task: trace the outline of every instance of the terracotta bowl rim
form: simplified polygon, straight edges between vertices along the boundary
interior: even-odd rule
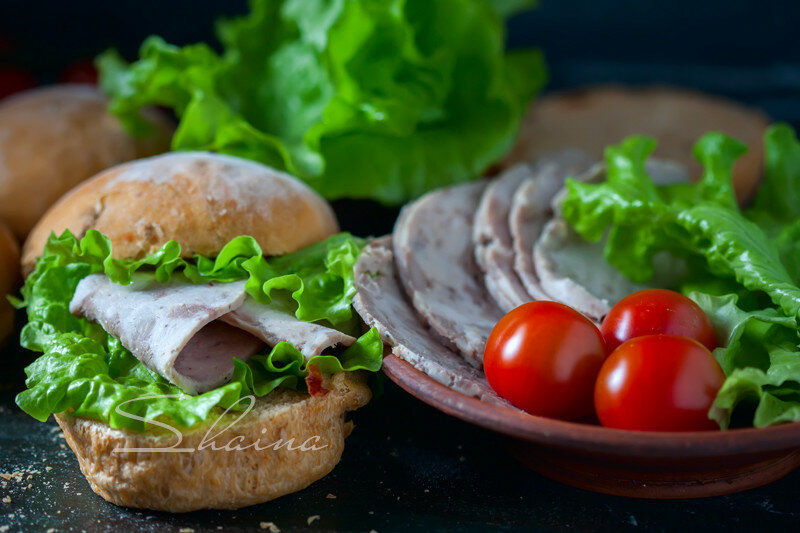
[[[508,436],[535,444],[569,449],[575,452],[600,453],[616,456],[682,458],[717,457],[759,453],[800,448],[800,422],[791,423],[761,428],[746,428],[721,431],[673,432],[655,432],[612,429],[593,424],[563,421],[537,416],[486,402],[450,389],[396,356],[389,354],[383,360],[384,373],[399,386],[422,401],[448,414],[473,424]]]

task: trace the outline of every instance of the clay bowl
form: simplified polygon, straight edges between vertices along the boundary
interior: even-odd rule
[[[389,378],[415,397],[445,413],[506,436],[508,450],[528,467],[557,481],[580,488],[620,496],[667,499],[716,496],[745,490],[772,482],[800,466],[800,422],[764,428],[752,428],[723,431],[670,433],[617,430],[586,423],[567,422],[535,416],[478,400],[455,391],[437,382],[397,357],[390,355],[384,359],[384,372]]]

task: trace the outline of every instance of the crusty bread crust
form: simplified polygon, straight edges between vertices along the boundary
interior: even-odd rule
[[[3,295],[16,293],[19,279],[19,249],[16,239],[6,224],[0,219],[0,299],[0,334],[0,347],[4,344],[14,327],[15,311]]]
[[[55,415],[68,444],[78,458],[81,470],[95,492],[108,501],[121,506],[176,512],[185,512],[202,509],[233,509],[264,502],[304,488],[328,474],[341,459],[345,438],[352,429],[352,423],[345,421],[346,413],[365,405],[372,397],[363,374],[341,372],[324,383],[331,391],[324,396],[312,397],[305,393],[279,389],[258,400],[254,409],[217,438],[212,437],[227,425],[220,422],[210,433],[217,448],[197,449],[210,429],[205,427],[186,434],[180,444],[181,448],[196,448],[191,452],[113,452],[117,448],[149,448],[174,446],[177,437],[112,429],[104,423],[73,417],[64,413]],[[226,450],[221,448],[227,444],[245,446],[256,442],[264,449]],[[294,449],[266,447],[281,440],[285,442],[294,437]],[[296,449],[305,442],[307,451]]]
[[[86,85],[59,85],[25,92],[5,99],[0,105],[0,218],[5,218],[21,242],[43,213],[63,194],[82,181],[115,164],[168,151],[174,125],[164,114],[149,109],[145,116],[156,125],[153,135],[140,139],[131,137],[107,110],[107,100],[93,87]]]
[[[338,223],[329,204],[301,181],[263,165],[240,158],[204,152],[175,152],[116,166],[104,171],[69,192],[47,212],[30,234],[23,249],[23,270],[27,273],[31,271],[51,232],[61,233],[67,228],[81,238],[89,229],[97,229],[112,240],[114,256],[118,258],[140,258],[156,251],[167,241],[173,239],[180,243],[184,257],[200,254],[213,257],[230,240],[241,235],[253,235],[267,255],[279,255],[295,251],[321,240],[338,231]]]
[[[689,90],[663,87],[629,88],[614,86],[600,86],[577,91],[555,93],[535,101],[523,123],[519,139],[501,165],[504,169],[520,162],[530,161],[544,153],[569,147],[579,148],[600,160],[606,145],[618,143],[627,136],[637,134],[654,136],[659,143],[654,155],[660,158],[676,161],[686,167],[694,179],[700,179],[701,167],[692,154],[692,146],[706,131],[717,130],[730,135],[745,143],[749,148],[748,153],[738,160],[734,168],[734,182],[740,202],[751,198],[761,178],[763,154],[762,137],[770,119],[762,112],[725,99]]]

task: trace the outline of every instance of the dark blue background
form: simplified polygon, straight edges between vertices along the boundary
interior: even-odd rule
[[[601,82],[620,82],[636,84],[663,83],[693,87],[731,97],[763,107],[774,118],[800,124],[800,2],[789,0],[679,0],[542,0],[540,9],[514,17],[509,24],[509,46],[539,46],[545,51],[552,72],[550,90]],[[119,48],[128,57],[135,56],[139,44],[147,35],[156,33],[177,44],[213,40],[212,28],[215,17],[246,12],[246,0],[217,1],[185,0],[100,1],[96,0],[0,0],[0,33],[13,37],[17,44],[13,57],[0,60],[35,69],[43,80],[53,79],[58,71],[76,57],[90,58],[111,45]]]

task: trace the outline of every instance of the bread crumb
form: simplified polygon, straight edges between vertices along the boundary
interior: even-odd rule
[[[12,500],[11,499],[9,496],[7,496],[2,499],[2,502],[6,504],[10,504]]]
[[[46,533],[55,533],[56,530],[53,528],[51,528],[47,530]]]
[[[10,528],[9,526],[5,525],[4,526],[0,526],[0,533],[3,533],[9,530]]]
[[[336,495],[330,493],[325,497],[328,499],[336,499]]]
[[[180,530],[179,528],[179,533],[194,533],[194,529],[192,528],[181,528]]]
[[[52,467],[48,466],[46,466],[45,469],[47,471],[51,471],[52,469]]]
[[[281,530],[272,522],[260,522],[260,527],[262,530],[267,529],[272,533],[280,533]]]
[[[307,524],[310,525],[315,521],[319,520],[320,519],[320,515],[314,515],[307,518]]]

